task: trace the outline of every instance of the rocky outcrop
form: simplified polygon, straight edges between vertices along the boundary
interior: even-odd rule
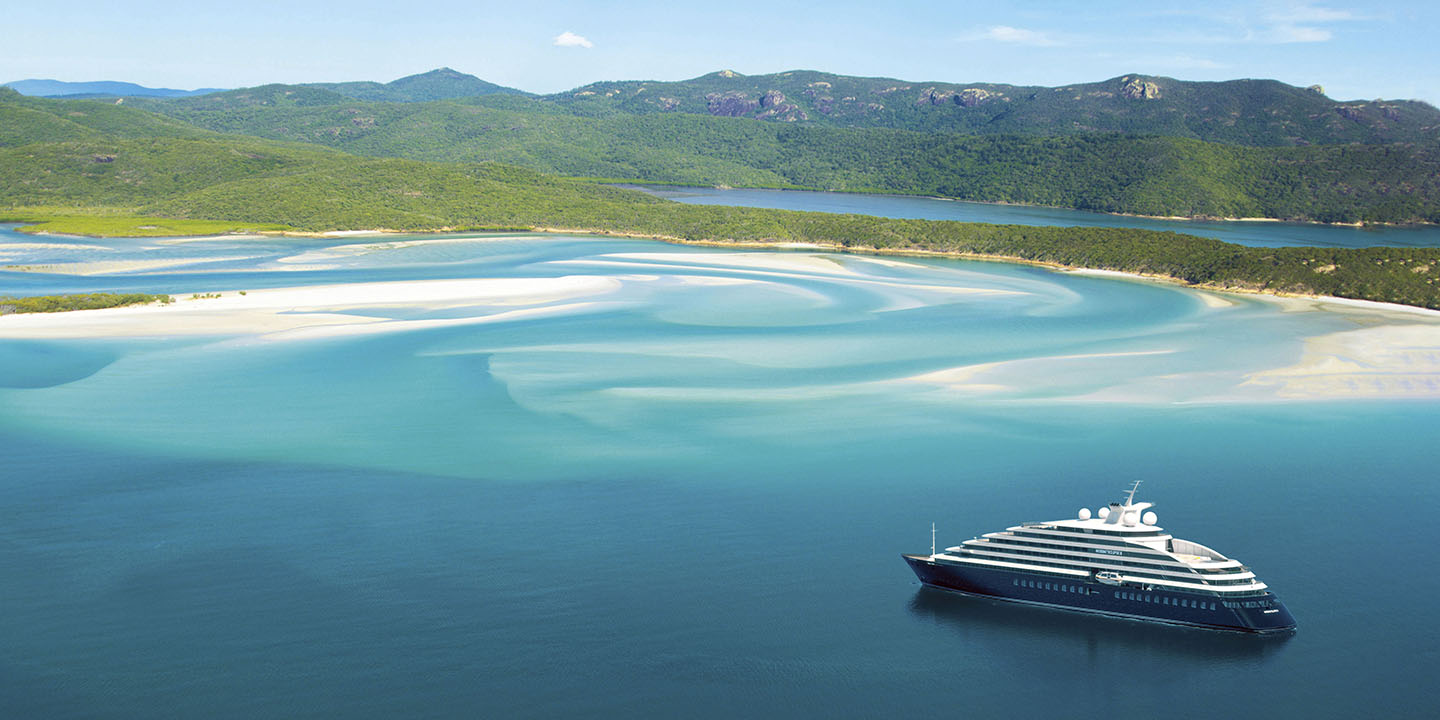
[[[714,116],[737,117],[747,116],[761,106],[759,101],[750,99],[748,93],[740,91],[728,91],[723,93],[710,93],[706,95],[708,113]]]
[[[1314,92],[1321,95],[1325,95],[1325,91],[1322,85],[1314,84],[1315,85],[1308,86],[1307,90]]]
[[[787,122],[793,122],[807,120],[809,119],[809,115],[796,105],[791,103],[783,103],[761,111],[755,117],[762,120],[769,119],[779,120]]]
[[[980,88],[966,88],[955,95],[954,102],[958,105],[965,107],[973,107],[989,101],[999,95]]]
[[[786,98],[782,93],[777,90],[769,90],[761,97],[759,102],[761,108],[772,108],[784,103]]]
[[[954,90],[938,90],[934,87],[922,89],[915,104],[919,106],[930,105],[930,106],[955,105],[963,107],[973,107],[997,98],[1003,97],[999,94],[980,88],[966,88],[958,91]]]
[[[1152,100],[1161,98],[1161,87],[1156,83],[1138,78],[1124,77],[1120,91],[1122,97],[1132,100]]]
[[[1364,118],[1364,105],[1341,105],[1336,107],[1336,112],[1343,117],[1350,120],[1358,121]]]

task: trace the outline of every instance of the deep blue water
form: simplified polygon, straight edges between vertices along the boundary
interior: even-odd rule
[[[927,197],[779,190],[698,188],[666,186],[632,186],[672,200],[689,204],[722,205],[873,215],[887,217],[1021,225],[1078,227],[1124,227],[1176,232],[1212,238],[1241,245],[1274,247],[1293,246],[1349,247],[1391,246],[1406,247],[1440,247],[1440,226],[1353,226],[1257,221],[1201,221],[1157,219],[1046,207],[969,202]]]
[[[1439,702],[1440,632],[1429,619],[1440,591],[1436,525],[1439,403],[1422,398],[1281,400],[1246,379],[1299,360],[1307,337],[1424,319],[1328,311],[1284,311],[1260,298],[1215,299],[1179,288],[991,263],[871,259],[811,253],[736,253],[612,239],[526,235],[405,245],[405,237],[179,243],[31,238],[0,232],[0,255],[16,266],[166,257],[183,264],[94,275],[0,271],[0,294],[101,287],[182,293],[336,284],[459,278],[608,278],[611,289],[567,297],[329,307],[382,324],[364,336],[241,332],[31,338],[0,334],[0,706],[7,717],[159,717],[1026,716],[1101,711],[1120,717],[1287,717],[1422,716]],[[1114,501],[1137,477],[1167,530],[1241,559],[1277,592],[1300,622],[1294,637],[1258,638],[1014,607],[921,589],[898,555],[927,549],[933,521],[941,544]],[[496,317],[480,324],[418,325],[417,320]],[[522,305],[549,313],[505,316]]]

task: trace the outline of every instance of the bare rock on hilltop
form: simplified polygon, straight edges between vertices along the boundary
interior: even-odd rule
[[[1156,83],[1138,78],[1124,77],[1122,81],[1121,96],[1133,100],[1152,100],[1161,98],[1161,87]]]

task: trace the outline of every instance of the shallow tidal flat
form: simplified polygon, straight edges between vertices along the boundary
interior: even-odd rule
[[[1432,313],[1349,303],[1196,292],[1173,285],[988,262],[700,248],[607,238],[521,235],[168,240],[0,239],[0,295],[132,290],[174,295],[174,304],[0,318],[0,440],[8,450],[0,520],[0,702],[34,717],[752,716],[922,715],[939,704],[998,717],[1043,676],[1050,691],[1026,701],[1045,714],[1104,703],[1133,714],[1174,702],[1180,679],[1227,692],[1186,697],[1195,718],[1226,712],[1240,696],[1254,714],[1340,716],[1429,705],[1426,656],[1440,639],[1431,627],[1374,622],[1376,589],[1405,576],[1385,614],[1420,618],[1440,586],[1440,573],[1398,571],[1437,539],[1430,523],[1392,523],[1395,507],[1434,507],[1440,323]],[[989,605],[919,590],[898,554],[924,550],[933,520],[942,546],[1026,520],[1055,518],[1114,499],[1137,477],[1168,530],[1239,557],[1276,590],[1301,623],[1294,639],[1264,640]],[[1183,669],[1137,684],[1135,667]],[[1356,543],[1354,527],[1394,528]],[[917,692],[917,677],[945,677]]]
[[[436,364],[482,354],[514,394],[564,405],[591,419],[689,398],[902,398],[921,405],[1032,401],[1161,404],[1440,396],[1440,313],[1354,302],[1258,297],[1194,291],[1099,273],[1060,273],[988,263],[818,253],[708,250],[580,237],[482,235],[306,241],[238,238],[72,243],[14,242],[5,252],[23,257],[11,268],[42,279],[30,293],[71,291],[74,276],[109,277],[115,288],[175,293],[174,305],[0,317],[0,338],[47,343],[46,352],[63,354],[67,345],[110,347],[115,368],[164,359],[202,377],[215,350],[309,341],[283,350],[245,350],[263,368],[266,353],[334,352],[317,342],[384,336]],[[25,387],[106,387],[104,370],[81,377],[28,378]],[[558,399],[547,380],[568,362],[592,381]],[[12,346],[13,378],[53,372],[27,362],[24,342]],[[161,362],[154,365],[157,382],[171,381]],[[581,319],[587,328],[614,330],[573,335]]]

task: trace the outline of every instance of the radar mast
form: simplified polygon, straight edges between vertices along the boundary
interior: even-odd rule
[[[1142,481],[1141,479],[1137,479],[1130,490],[1129,490],[1125,504],[1127,507],[1133,504],[1133,497]]]

